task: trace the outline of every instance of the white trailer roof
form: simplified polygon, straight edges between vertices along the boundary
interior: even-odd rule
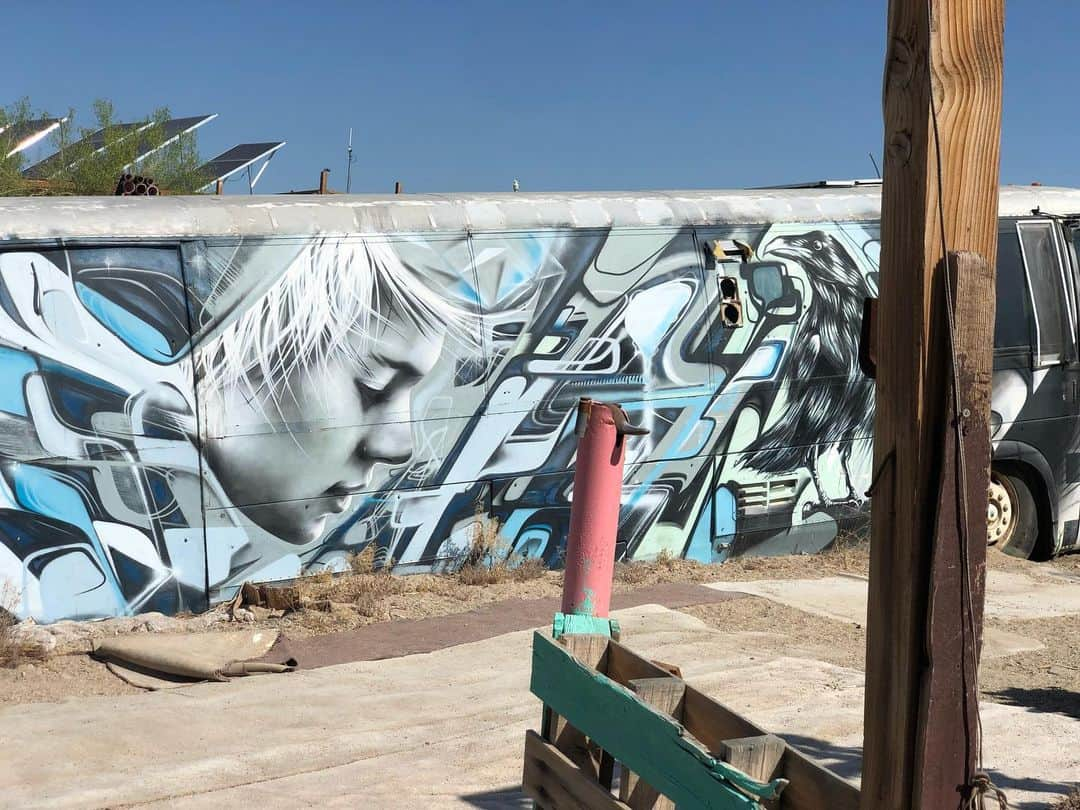
[[[627,228],[743,223],[846,221],[878,219],[880,211],[880,186],[708,191],[677,191],[399,195],[256,196],[70,197],[0,198],[0,241],[66,239],[192,238],[243,235],[250,237],[359,233],[378,234],[480,231],[520,231],[568,227]],[[1061,215],[1080,213],[1080,190],[1043,186],[1007,186],[1001,188],[1000,209],[1001,216],[1027,216],[1035,209]]]

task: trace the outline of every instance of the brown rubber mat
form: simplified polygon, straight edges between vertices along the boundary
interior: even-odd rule
[[[301,638],[281,638],[261,660],[274,662],[295,661],[298,669],[309,669],[357,661],[370,661],[428,652],[460,644],[483,640],[494,636],[549,624],[560,606],[560,599],[501,600],[470,612],[415,620],[400,620],[378,623],[348,631]],[[744,593],[721,591],[695,584],[664,583],[612,596],[612,609],[617,610],[647,604],[658,604],[672,609],[747,597]]]

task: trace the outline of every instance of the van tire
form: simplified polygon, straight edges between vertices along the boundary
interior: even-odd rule
[[[988,530],[988,544],[995,545],[1006,554],[1026,559],[1033,558],[1039,546],[1039,510],[1031,488],[1024,476],[994,468],[991,473],[991,483],[988,501],[989,517]],[[995,512],[1000,516],[1004,511],[1008,518],[1008,527],[995,538],[993,532]],[[999,519],[996,526],[1002,526]]]

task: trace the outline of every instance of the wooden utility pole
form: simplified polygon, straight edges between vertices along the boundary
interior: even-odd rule
[[[977,664],[985,571],[986,491],[990,457],[989,406],[995,283],[1004,0],[890,0],[884,88],[885,148],[879,303],[876,328],[876,412],[864,752],[861,805],[866,810],[947,810],[958,807],[976,768],[977,700],[973,667]],[[943,241],[952,257],[946,265]]]

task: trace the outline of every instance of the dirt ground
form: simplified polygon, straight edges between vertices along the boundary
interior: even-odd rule
[[[303,608],[277,616],[258,609],[220,607],[196,617],[165,617],[157,614],[96,622],[64,622],[35,631],[51,633],[56,645],[43,660],[28,660],[13,668],[0,668],[0,703],[55,702],[82,696],[125,694],[140,691],[120,681],[86,654],[95,638],[129,632],[180,632],[260,628],[275,629],[294,639],[399,619],[420,619],[467,612],[501,600],[559,597],[562,585],[562,573],[533,568],[461,575],[395,577],[368,569],[361,559],[352,575],[307,577],[299,582]],[[1032,620],[992,620],[995,625],[1043,641],[1045,649],[986,661],[981,680],[984,694],[992,700],[1038,705],[1080,717],[1074,694],[1080,690],[1080,616]],[[762,650],[775,649],[778,640],[797,654],[848,667],[864,667],[865,628],[860,625],[822,618],[764,599],[752,597],[682,609],[719,629],[758,633]],[[820,577],[868,573],[868,552],[861,546],[809,556],[737,559],[718,566],[671,558],[616,567],[615,592],[621,593],[661,583],[689,583]],[[990,567],[1059,580],[1061,575],[1080,576],[1080,554],[1041,564],[1013,559],[991,550]]]
[[[1080,615],[1021,620],[987,619],[986,625],[1038,640],[1044,644],[1043,649],[983,660],[980,669],[980,684],[984,698],[1003,703],[1011,703],[1080,718]],[[716,628],[761,633],[760,649],[774,649],[779,638],[794,655],[813,658],[840,666],[865,669],[866,630],[862,624],[839,621],[807,613],[763,598],[756,597],[681,609]],[[1047,563],[1033,563],[1009,557],[990,549],[987,566],[995,570],[1016,571],[1047,581],[1060,581],[1060,575],[1080,576],[1080,555],[1069,555]],[[856,557],[864,567],[868,561],[868,555],[861,553]],[[783,578],[783,574],[770,573],[770,578]],[[806,564],[809,558],[790,558]],[[805,578],[816,574],[795,574]]]

